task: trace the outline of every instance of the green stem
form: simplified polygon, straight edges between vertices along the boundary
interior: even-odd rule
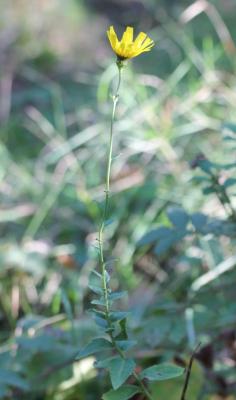
[[[116,109],[119,97],[119,92],[121,81],[121,75],[122,67],[118,66],[119,75],[117,88],[114,96],[113,97],[113,104],[111,120],[110,131],[110,135],[108,151],[107,163],[106,174],[105,197],[105,203],[102,220],[99,231],[98,235],[99,249],[99,254],[100,266],[102,275],[102,279],[104,295],[106,311],[106,316],[108,320],[109,314],[109,307],[108,292],[106,276],[106,267],[104,259],[103,242],[103,236],[105,225],[107,219],[108,213],[109,198],[110,190],[110,179],[112,158],[113,142],[113,129]]]
[[[121,75],[123,66],[122,62],[117,62],[118,69],[119,73],[118,78],[118,83],[116,91],[113,97],[113,105],[111,118],[110,131],[110,135],[108,151],[107,162],[106,174],[105,195],[105,202],[103,214],[98,234],[99,250],[99,258],[100,268],[102,276],[102,281],[105,304],[105,315],[108,325],[108,333],[110,337],[112,344],[114,348],[121,357],[125,359],[125,355],[123,351],[117,346],[113,333],[112,327],[112,323],[110,317],[110,308],[109,299],[108,295],[109,291],[107,284],[106,268],[106,264],[104,259],[103,240],[103,235],[108,214],[110,187],[111,164],[112,162],[113,140],[113,129],[115,118],[116,109],[119,98],[119,93],[121,82]],[[153,400],[151,395],[136,372],[133,372],[133,375],[139,385],[142,392],[148,400]]]

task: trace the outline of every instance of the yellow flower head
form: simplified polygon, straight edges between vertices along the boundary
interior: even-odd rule
[[[154,44],[153,40],[148,37],[144,32],[139,33],[135,40],[133,40],[133,27],[127,27],[120,41],[118,40],[117,35],[115,31],[113,26],[111,26],[107,32],[108,37],[112,48],[119,60],[124,60],[129,59],[135,57],[144,52],[150,51]]]

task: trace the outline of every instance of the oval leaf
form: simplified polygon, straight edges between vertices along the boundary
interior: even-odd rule
[[[98,368],[104,368],[108,369],[110,376],[113,389],[118,389],[127,379],[133,372],[135,367],[135,363],[134,360],[121,358],[120,356],[116,356],[118,357],[114,357],[103,360],[98,362],[97,365]]]
[[[141,246],[151,244],[156,241],[161,239],[167,237],[172,230],[171,228],[162,226],[160,228],[154,229],[150,231],[146,234],[139,240],[138,245]]]
[[[186,211],[179,207],[172,207],[168,209],[167,214],[169,219],[174,226],[179,229],[185,229],[187,225],[189,220],[189,216],[186,212]]]
[[[142,372],[139,376],[143,379],[145,378],[151,381],[161,381],[171,379],[180,376],[184,373],[184,369],[180,367],[173,364],[158,364],[160,365],[155,365],[144,370]]]
[[[80,359],[99,352],[103,352],[103,351],[112,349],[112,344],[107,340],[103,338],[99,338],[95,339],[86,346],[81,350],[76,358],[76,360]]]

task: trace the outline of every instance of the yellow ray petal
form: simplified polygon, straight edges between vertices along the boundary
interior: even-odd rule
[[[118,41],[119,42],[113,26],[110,26],[109,30],[107,31],[107,35],[109,39],[111,45],[114,51],[115,51]]]
[[[138,47],[142,45],[143,42],[147,36],[144,32],[140,32],[136,38],[134,42],[134,45]]]
[[[121,41],[123,43],[127,45],[131,43],[132,43],[133,39],[133,27],[127,27],[124,33],[123,34]]]
[[[148,39],[147,37],[143,43],[142,42],[141,48],[145,48],[149,46],[154,44],[153,40],[148,37]]]

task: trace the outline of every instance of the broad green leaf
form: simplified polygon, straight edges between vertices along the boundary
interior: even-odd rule
[[[135,367],[135,363],[134,360],[121,358],[119,355],[115,357],[108,358],[106,359],[98,362],[97,365],[98,368],[104,368],[108,369],[110,375],[112,386],[114,389],[118,389],[127,379],[133,372]]]
[[[140,393],[140,388],[136,386],[132,385],[125,385],[116,390],[111,390],[105,394],[103,395],[102,400],[127,400],[134,396],[135,394]]]
[[[88,287],[95,293],[101,295],[103,295],[102,282],[102,277],[98,272],[94,270],[91,274],[90,274]]]
[[[155,246],[154,250],[155,254],[160,255],[164,253],[170,249],[173,244],[177,241],[177,238],[175,234],[172,229],[172,231],[170,231],[169,236],[166,237],[160,240],[159,241],[157,245]]]
[[[105,305],[105,301],[102,297],[99,299],[95,299],[91,301],[91,304],[96,305],[102,306],[105,307],[106,303]]]
[[[150,244],[168,236],[171,233],[172,229],[167,227],[166,227],[163,226],[156,229],[152,230],[146,234],[139,240],[138,245],[141,245],[139,246]]]
[[[112,344],[107,340],[103,338],[99,338],[95,339],[86,346],[79,352],[77,358],[76,356],[76,360],[83,358],[95,353],[102,352],[106,350],[111,350],[112,348]]]
[[[116,321],[120,321],[128,317],[130,313],[128,312],[116,311],[114,311],[110,313],[110,317],[111,321],[115,322]]]
[[[199,212],[198,212],[191,214],[191,221],[193,225],[197,231],[202,231],[202,230],[205,226],[207,223],[207,217],[206,215]]]
[[[115,357],[111,362],[108,369],[110,374],[112,385],[114,389],[118,389],[126,380],[132,373],[134,370],[135,366],[135,362],[131,359],[124,359],[120,357]]]
[[[225,180],[224,185],[223,183],[224,188],[227,188],[231,186],[236,184],[236,179],[234,178],[229,178]]]
[[[116,343],[118,346],[122,351],[126,351],[130,349],[136,345],[137,343],[137,341],[133,340],[119,340],[117,341],[116,342]]]
[[[206,182],[210,182],[210,178],[208,176],[196,175],[198,176],[194,176],[192,179],[193,182],[198,183]]]
[[[107,320],[99,316],[95,315],[94,318],[94,320],[98,326],[105,329],[108,328],[109,325],[108,324]]]
[[[126,291],[122,291],[120,292],[114,292],[109,295],[109,299],[112,301],[120,299],[127,295],[127,292]]]
[[[222,234],[228,236],[235,237],[236,235],[236,224],[232,223],[229,223],[227,220],[222,226]]]
[[[204,195],[206,195],[210,194],[215,193],[215,188],[212,186],[208,186],[204,188],[203,189],[202,191]]]
[[[198,165],[201,170],[208,174],[212,173],[211,172],[211,170],[215,165],[213,163],[208,160],[204,158],[203,159],[199,159],[198,161]]]
[[[139,376],[143,379],[145,378],[151,381],[159,381],[166,380],[181,376],[184,372],[184,369],[180,367],[173,364],[158,364],[160,365],[155,365],[144,370],[142,372]]]
[[[160,255],[166,252],[175,244],[179,242],[186,236],[190,233],[192,232],[188,230],[182,230],[175,228],[170,231],[169,236],[166,237],[160,240],[159,241],[157,244],[154,249],[154,253],[158,255]]]
[[[204,233],[212,233],[217,236],[222,234],[223,221],[221,220],[214,219],[214,220],[209,221],[206,226],[204,230]]]
[[[105,312],[98,309],[92,308],[94,309],[89,309],[87,312],[92,315],[98,316],[104,319],[105,319],[106,315]]]
[[[167,214],[169,219],[174,226],[179,229],[183,230],[185,229],[187,225],[189,220],[189,216],[182,208],[178,207],[172,207],[167,210]]]

